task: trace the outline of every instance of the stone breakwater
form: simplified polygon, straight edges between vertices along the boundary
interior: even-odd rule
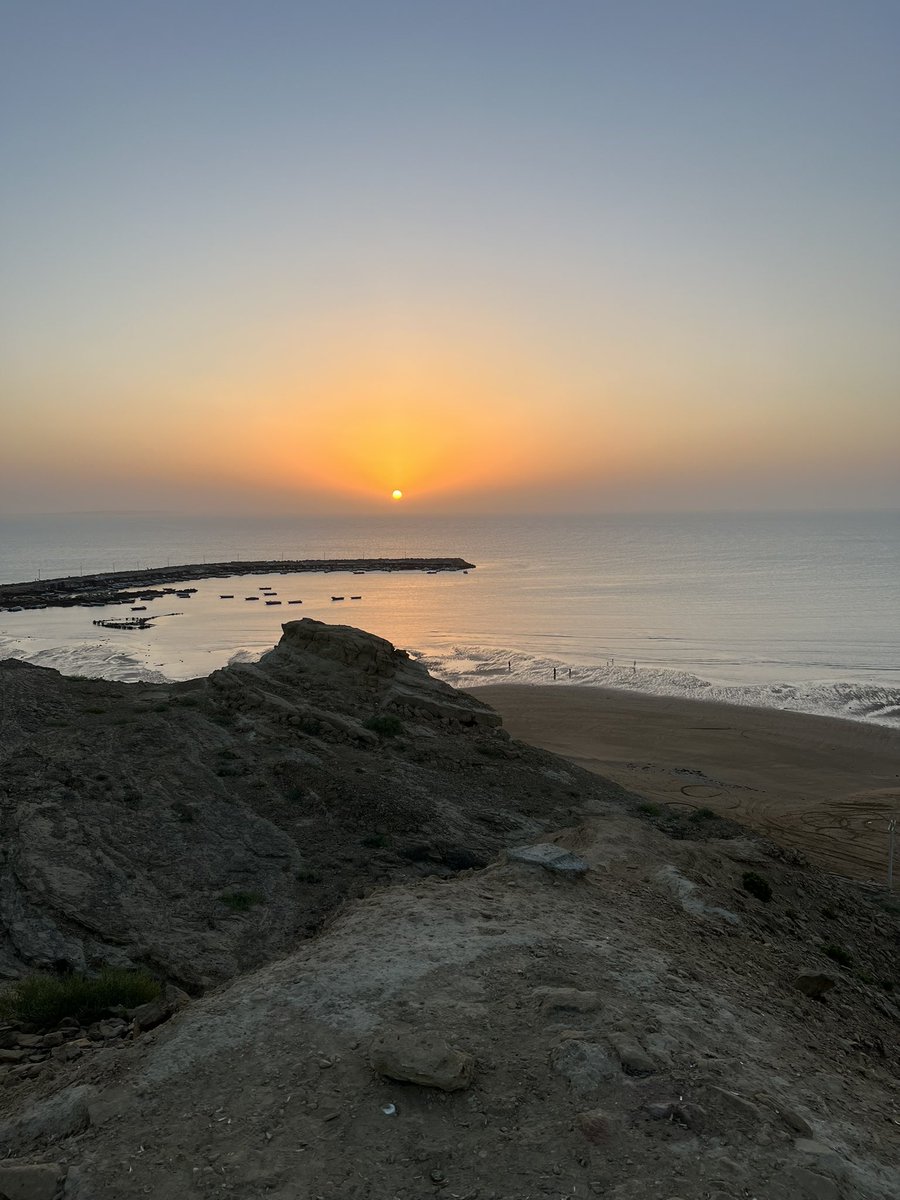
[[[166,585],[183,584],[188,581],[248,575],[349,572],[381,572],[422,571],[431,573],[473,570],[475,565],[459,557],[446,558],[385,558],[230,561],[218,563],[186,564],[116,572],[106,572],[0,585],[0,610],[87,606],[129,601],[142,596],[175,594],[180,588]]]

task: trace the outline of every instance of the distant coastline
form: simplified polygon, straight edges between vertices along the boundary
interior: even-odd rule
[[[420,557],[381,558],[241,560],[215,563],[197,563],[123,571],[104,572],[0,585],[0,611],[7,610],[101,605],[129,601],[152,592],[154,597],[173,594],[178,590],[173,585],[188,581],[249,575],[348,572],[398,572],[402,571],[455,572],[475,569],[475,565],[459,557],[426,558]]]

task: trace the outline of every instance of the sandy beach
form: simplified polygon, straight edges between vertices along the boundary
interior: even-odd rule
[[[581,766],[604,775],[653,802],[708,808],[737,820],[784,844],[800,848],[825,869],[857,878],[884,882],[887,862],[887,815],[900,812],[900,734],[890,729],[819,716],[646,695],[593,687],[500,685],[471,690],[500,712],[511,735],[566,757]]]

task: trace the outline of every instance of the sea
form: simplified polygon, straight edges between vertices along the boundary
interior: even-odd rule
[[[234,661],[254,661],[278,640],[283,621],[305,617],[364,628],[407,650],[443,679],[463,688],[485,683],[582,684],[835,716],[900,728],[900,513],[645,514],[439,517],[417,515],[398,506],[385,517],[181,517],[147,514],[0,517],[0,582],[11,582],[109,570],[230,560],[404,556],[461,556],[475,565],[465,573],[270,574],[193,582],[198,592],[183,602],[170,597],[148,603],[148,613],[166,613],[148,630],[109,630],[92,625],[94,619],[123,612],[81,608],[0,613],[0,657],[18,657],[68,673],[127,680],[175,680],[203,676]],[[274,588],[283,606],[246,601],[264,585]]]

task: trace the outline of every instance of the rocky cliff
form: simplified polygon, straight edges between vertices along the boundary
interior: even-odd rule
[[[160,999],[81,1028],[69,1019],[50,1031],[0,1022],[0,1196],[12,1200],[182,1200],[185,1196],[335,1200],[523,1200],[527,1197],[647,1200],[895,1200],[900,1193],[898,912],[887,899],[813,870],[797,856],[706,813],[699,820],[638,801],[563,761],[508,741],[489,708],[438,683],[385,641],[307,620],[286,626],[281,643],[261,661],[181,686],[118,685],[73,679],[16,663],[2,665],[4,971],[10,976],[35,964],[145,963],[195,990],[245,971],[193,1000],[169,985]]]
[[[355,629],[303,620],[286,624],[280,643],[256,665],[234,665],[188,684],[125,684],[73,678],[16,661],[0,662],[0,976],[14,977],[28,968],[83,969],[100,963],[143,964],[195,992],[269,959],[315,929],[342,903],[373,887],[486,864],[501,846],[561,822],[582,796],[610,791],[601,780],[573,769],[563,778],[553,757],[510,742],[492,709],[430,677],[425,669],[383,640]]]

